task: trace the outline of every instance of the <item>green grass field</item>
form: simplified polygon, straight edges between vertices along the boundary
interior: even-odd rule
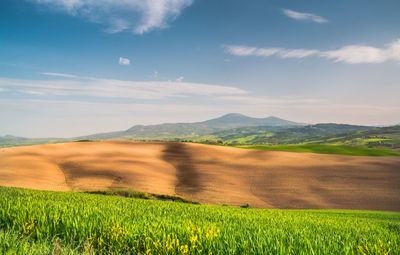
[[[264,145],[242,146],[236,146],[236,147],[249,149],[272,150],[286,151],[303,152],[326,154],[354,155],[352,156],[400,156],[400,152],[387,149],[379,148],[356,147],[352,146],[340,145],[316,144],[301,144],[297,145]]]
[[[400,213],[391,212],[300,210],[271,210],[236,208],[225,206],[216,206],[198,205],[151,200],[79,193],[38,191],[0,187],[0,254],[172,254],[400,254]]]

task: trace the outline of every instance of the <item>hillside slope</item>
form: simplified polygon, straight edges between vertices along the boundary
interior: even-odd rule
[[[324,124],[320,124],[301,126],[262,126],[244,127],[219,131],[212,134],[211,137],[215,139],[220,140],[228,144],[246,144],[250,145],[259,144],[292,144],[312,142],[329,137],[329,138],[341,136],[360,131],[373,129],[374,127],[343,124],[326,123]]]
[[[400,157],[361,157],[275,151],[263,151],[197,144],[141,142],[83,142],[8,148],[0,149],[0,185],[51,190],[73,190],[77,191],[125,188],[153,193],[180,196],[203,203],[241,205],[249,203],[252,207],[267,208],[303,208],[385,210],[400,211]]]

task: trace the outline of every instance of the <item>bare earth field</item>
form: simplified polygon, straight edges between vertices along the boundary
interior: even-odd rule
[[[157,142],[78,142],[69,143],[6,148],[0,149],[0,185],[35,189],[69,191],[101,190],[123,188],[159,194],[176,195],[202,203],[238,205],[248,204],[252,207],[264,208],[345,209],[380,210],[400,211],[400,157],[364,157],[273,151],[250,150],[227,147],[196,144]]]

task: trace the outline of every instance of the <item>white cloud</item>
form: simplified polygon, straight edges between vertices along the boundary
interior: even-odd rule
[[[66,12],[71,15],[76,16],[80,16],[85,18],[92,22],[103,24],[107,26],[106,32],[115,33],[130,29],[137,34],[141,34],[152,31],[154,29],[160,29],[168,27],[168,22],[173,21],[181,12],[185,8],[191,5],[194,0],[26,0],[45,5],[50,8]]]
[[[92,78],[83,78],[71,80],[30,80],[16,79],[0,78],[0,86],[7,88],[20,93],[33,95],[54,96],[87,96],[92,97],[115,98],[140,99],[146,100],[167,98],[174,97],[205,96],[232,95],[239,95],[248,93],[247,91],[237,88],[225,86],[184,82],[174,81],[176,82],[146,81],[142,82]]]
[[[317,23],[324,23],[328,21],[324,18],[320,16],[318,16],[314,14],[308,13],[304,13],[298,12],[288,9],[283,9],[283,13],[287,16],[293,19],[298,20],[310,20]]]
[[[77,76],[76,75],[68,74],[61,73],[45,72],[40,73],[47,76],[63,77],[66,78],[77,78]]]
[[[4,88],[0,88],[0,92],[2,92],[6,90]]]
[[[183,82],[184,77],[182,76],[179,77],[175,80],[178,82]]]
[[[237,56],[260,56],[265,57],[276,56],[280,58],[303,58],[313,56],[324,58],[338,62],[344,62],[349,64],[372,63],[380,63],[392,60],[395,61],[400,61],[400,39],[397,40],[389,44],[384,48],[379,48],[361,45],[350,45],[342,47],[336,50],[323,51],[315,49],[296,49],[274,48],[258,48],[239,45],[229,45],[225,47],[227,53]]]
[[[130,59],[121,57],[119,59],[119,64],[122,65],[130,65]]]

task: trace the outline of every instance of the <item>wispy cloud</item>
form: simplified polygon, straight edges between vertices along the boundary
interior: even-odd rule
[[[244,103],[250,105],[262,105],[266,107],[275,106],[280,106],[280,107],[292,105],[317,105],[323,103],[327,103],[327,100],[314,98],[294,97],[277,97],[275,98],[258,96],[244,95],[231,95],[227,96],[221,96],[217,97],[218,100],[233,101],[231,102]]]
[[[0,88],[0,92],[2,92],[6,90],[4,88]]]
[[[4,87],[19,93],[34,95],[51,96],[83,96],[109,98],[145,99],[159,99],[173,97],[204,96],[231,95],[247,94],[247,91],[237,88],[225,86],[184,82],[182,81],[169,82],[153,81],[127,81],[107,79],[91,78],[82,78],[70,80],[30,80],[16,79],[0,78],[0,86]]]
[[[45,137],[51,136],[55,137],[76,136],[101,132],[108,132],[114,130],[123,130],[137,124],[155,124],[169,122],[191,122],[204,120],[231,112],[239,112],[257,117],[265,117],[271,115],[277,116],[294,121],[311,123],[320,122],[334,122],[373,125],[381,124],[393,119],[399,111],[399,107],[383,107],[375,105],[353,104],[341,104],[327,100],[300,98],[260,98],[256,101],[251,98],[216,98],[210,99],[205,96],[204,101],[196,103],[181,102],[151,103],[118,103],[102,101],[90,102],[74,100],[32,99],[8,99],[0,98],[0,117],[5,124],[0,126],[0,134],[12,134],[22,136]],[[26,125],[6,125],[15,121],[16,115],[32,128],[26,130]],[[215,105],[214,100],[224,100],[223,104]]]
[[[299,58],[297,59],[313,56],[315,56],[332,60],[335,62],[344,62],[350,64],[373,63],[380,63],[392,60],[395,61],[400,61],[400,39],[397,40],[389,44],[384,48],[378,48],[370,46],[360,45],[348,45],[335,50],[331,50],[323,51],[315,49],[296,49],[274,48],[262,48],[250,47],[242,45],[231,45],[225,46],[226,52],[232,55],[239,56],[250,56],[265,57],[276,56],[283,59],[288,58]]]
[[[174,20],[181,12],[185,8],[191,5],[194,0],[27,0],[38,4],[45,5],[51,9],[62,11],[74,16],[79,16],[85,18],[89,21],[106,25],[105,31],[111,33],[115,33],[127,30],[131,30],[137,34],[141,34],[152,31],[154,29],[167,28],[169,22]]]
[[[70,74],[59,73],[47,72],[42,72],[41,74],[48,76],[62,77],[67,78],[77,78],[77,76]]]
[[[367,100],[348,103],[321,97],[315,98],[300,95],[268,97],[237,88],[217,85],[182,82],[162,82],[152,81],[142,82],[80,77],[48,80],[8,79],[0,77],[0,87],[15,94],[16,98],[0,98],[0,119],[4,120],[4,125],[0,125],[0,134],[12,134],[24,136],[46,137],[51,136],[74,136],[116,130],[122,130],[136,124],[151,124],[167,122],[200,121],[231,112],[238,112],[260,117],[272,115],[300,122],[346,122],[358,124],[381,124],[393,119],[400,110],[398,105],[389,103],[381,105],[376,102],[372,104]],[[25,125],[13,125],[16,116],[22,120]],[[26,125],[32,127],[27,131]]]
[[[131,63],[130,59],[121,57],[119,59],[119,64],[122,65],[130,65],[130,61]]]
[[[109,22],[110,23],[109,27],[105,29],[105,32],[112,34],[114,33],[118,33],[123,31],[129,29],[130,25],[130,23],[126,20],[118,18],[111,18]]]
[[[320,16],[310,13],[306,13],[298,12],[288,9],[283,9],[283,13],[287,16],[293,19],[298,20],[309,20],[318,23],[324,23],[328,21],[324,18]]]

